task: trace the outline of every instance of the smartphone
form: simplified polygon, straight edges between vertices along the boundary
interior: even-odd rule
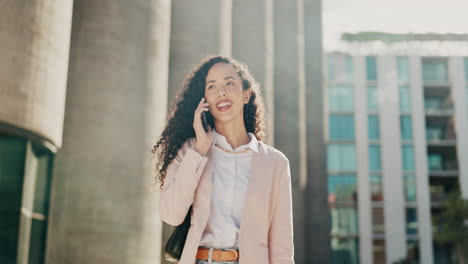
[[[206,111],[203,111],[201,114],[202,124],[205,131],[206,132],[208,132],[208,124],[206,115],[207,115]]]

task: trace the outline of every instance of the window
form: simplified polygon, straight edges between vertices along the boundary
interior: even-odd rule
[[[357,198],[356,187],[356,177],[353,175],[330,175],[328,178],[328,199],[330,203],[341,202],[356,202]]]
[[[385,263],[385,240],[379,239],[374,239],[373,242],[373,249],[374,263]]]
[[[375,140],[380,139],[379,124],[379,117],[376,115],[369,115],[368,118],[368,135],[369,139]]]
[[[464,60],[464,66],[465,80],[467,80],[468,82],[468,57],[465,57]]]
[[[355,137],[354,123],[354,119],[353,115],[347,115],[331,114],[329,120],[329,127],[330,139],[335,140],[353,140]]]
[[[442,170],[443,168],[442,161],[442,157],[440,154],[432,153],[428,155],[428,164],[429,170]]]
[[[443,98],[438,96],[434,96],[430,97],[425,97],[425,110],[438,110],[442,109],[443,102]]]
[[[328,80],[334,81],[338,81],[351,82],[353,79],[353,60],[351,56],[345,55],[346,56],[333,54],[327,56],[328,78]]]
[[[327,154],[327,163],[329,171],[356,171],[356,161],[355,157],[356,153],[354,144],[329,144]]]
[[[411,263],[420,263],[419,250],[419,242],[416,240],[407,240],[407,258],[410,264]],[[436,255],[435,258],[436,258],[434,263],[450,263],[450,261],[446,261],[440,260],[439,262]],[[435,247],[435,251],[437,251],[436,249]]]
[[[368,110],[373,111],[378,110],[378,90],[376,86],[374,85],[369,85],[367,88],[367,106]]]
[[[359,264],[359,246],[358,239],[352,238],[331,238],[331,264],[341,264],[345,263],[350,264]]]
[[[398,77],[399,81],[409,81],[409,70],[408,57],[397,57],[397,61]]]
[[[408,86],[401,86],[399,89],[399,101],[400,111],[410,111],[411,109],[410,94],[410,90]]]
[[[378,171],[382,170],[381,161],[381,155],[380,146],[378,145],[369,145],[369,169],[372,171]]]
[[[0,220],[2,242],[4,242],[0,248],[0,262],[16,263],[17,258],[18,243],[28,243],[19,245],[29,250],[24,254],[27,254],[30,263],[43,263],[45,253],[49,199],[53,155],[43,147],[20,137],[1,135],[0,140]],[[21,222],[25,226],[20,226],[19,218],[23,207],[31,210],[34,215],[41,216],[36,218],[29,216],[22,215],[21,217],[27,217],[29,221]],[[23,188],[26,184],[34,187],[30,197],[32,204],[27,201],[22,201]],[[30,230],[29,233],[21,234],[23,239],[19,239],[20,229]],[[24,178],[25,171],[29,171],[31,177]]]
[[[423,65],[422,69],[423,73],[423,80],[426,81],[447,81],[448,79],[448,69],[447,62],[446,60],[434,59],[423,59]]]
[[[377,80],[377,68],[376,57],[372,56],[367,56],[366,59],[366,72],[367,80]]]
[[[329,110],[332,111],[353,111],[354,107],[354,103],[353,88],[349,86],[345,86],[335,85],[337,86],[333,86],[329,87],[328,91],[329,97]]]
[[[371,200],[374,201],[383,201],[383,194],[382,179],[381,175],[376,174],[372,174],[371,176],[370,174],[370,178]]]
[[[417,219],[417,209],[415,208],[406,208],[406,234],[409,235],[417,235],[417,224],[418,226]]]
[[[426,139],[429,140],[439,140],[444,139],[446,138],[444,134],[444,128],[440,126],[427,126],[426,129]]]
[[[403,140],[408,140],[412,139],[412,129],[411,116],[406,115],[402,115],[400,118],[400,122],[401,136]]]
[[[358,235],[358,219],[357,208],[354,206],[331,206],[330,210],[331,214],[331,219],[332,223],[331,232],[332,235],[346,236],[351,235]]]
[[[374,234],[384,234],[384,212],[382,207],[373,207],[372,210],[372,229]]]
[[[413,171],[414,169],[414,154],[413,147],[410,145],[403,145],[402,148],[402,158],[403,170],[408,171]]]
[[[412,202],[416,201],[416,180],[414,176],[415,175],[406,175],[404,176],[405,192],[405,197],[407,202]]]
[[[17,137],[8,137],[0,136],[0,215],[0,219],[2,242],[0,249],[0,259],[6,263],[16,263],[16,257],[18,242],[20,212],[22,197],[23,180],[26,152],[27,140]]]

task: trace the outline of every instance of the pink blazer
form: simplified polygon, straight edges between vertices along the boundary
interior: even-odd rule
[[[293,224],[291,184],[289,161],[282,152],[258,140],[259,148],[259,153],[253,152],[251,174],[249,180],[246,200],[242,215],[239,238],[240,264],[285,264],[294,263]],[[189,208],[193,203],[193,208],[191,216],[191,226],[188,233],[186,242],[179,264],[195,264],[196,253],[210,213],[212,173],[211,150],[204,157],[189,147],[194,144],[194,138],[190,138],[184,144],[173,161],[168,167],[164,186],[160,192],[159,207],[160,216],[164,222],[174,226],[180,225],[184,220]]]

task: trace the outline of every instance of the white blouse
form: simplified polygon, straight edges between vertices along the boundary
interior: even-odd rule
[[[246,148],[250,148],[250,150],[242,153],[229,153],[215,146],[217,144],[226,149],[233,151],[225,137],[213,130],[214,135],[212,149],[213,175],[210,214],[200,242],[200,246],[219,248],[238,248],[240,221],[245,201],[250,173],[251,165],[252,151],[259,152],[257,139],[254,134],[249,132],[250,142],[235,149],[234,151],[239,151]]]

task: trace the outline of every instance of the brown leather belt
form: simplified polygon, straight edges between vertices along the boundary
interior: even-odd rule
[[[238,261],[239,259],[239,250],[229,249],[213,249],[212,256],[212,260],[215,261]],[[199,247],[197,252],[196,259],[203,260],[208,260],[209,252],[209,248],[203,247]]]

